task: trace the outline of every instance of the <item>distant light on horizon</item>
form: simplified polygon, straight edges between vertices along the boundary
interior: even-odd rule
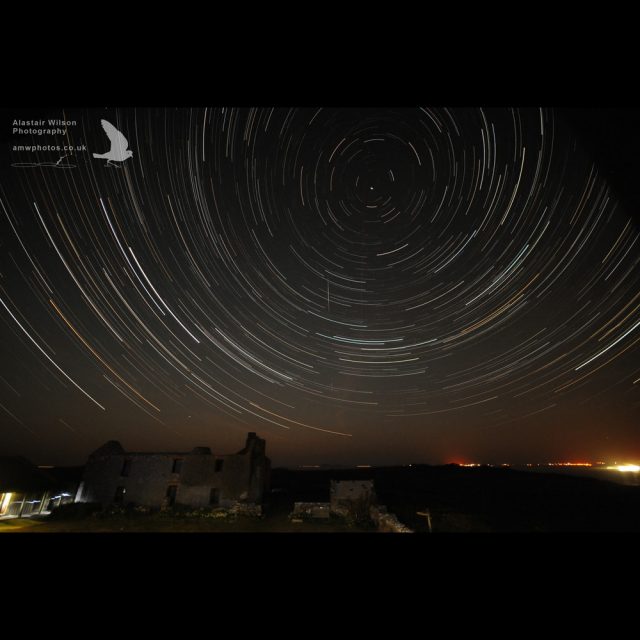
[[[607,467],[607,469],[612,470],[616,470],[622,472],[627,472],[636,473],[640,472],[640,466],[635,464],[625,464],[621,465]]]
[[[546,466],[560,466],[573,467],[571,466],[580,467],[593,467],[592,463],[584,462],[551,462],[546,464]]]

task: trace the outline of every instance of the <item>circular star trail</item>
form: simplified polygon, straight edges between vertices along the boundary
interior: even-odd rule
[[[637,224],[620,205],[603,175],[549,109],[368,109],[205,108],[181,109],[64,110],[64,120],[77,119],[66,141],[87,146],[66,170],[52,166],[50,154],[37,155],[43,166],[32,167],[34,154],[12,154],[16,167],[4,168],[0,195],[3,230],[0,311],[3,325],[2,410],[5,438],[28,442],[51,430],[98,445],[115,429],[122,440],[140,433],[169,434],[187,447],[226,431],[258,430],[275,450],[369,451],[368,442],[389,452],[405,437],[411,451],[423,441],[426,456],[433,441],[460,432],[498,437],[550,420],[558,427],[574,412],[617,411],[634,421],[639,409],[640,259]],[[100,118],[108,119],[126,136],[134,156],[117,168],[91,156],[106,150]]]

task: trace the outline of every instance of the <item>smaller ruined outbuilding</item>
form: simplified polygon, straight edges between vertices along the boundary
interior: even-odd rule
[[[338,481],[332,480],[330,484],[330,499],[331,511],[337,515],[353,518],[355,520],[364,520],[369,518],[370,507],[377,503],[373,480],[343,481]]]
[[[386,506],[378,504],[373,480],[340,481],[330,480],[330,502],[295,502],[293,511],[290,515],[292,522],[302,522],[306,520],[329,520],[332,516],[359,523],[370,523],[380,532],[409,533],[414,532],[400,522],[394,514],[388,512]]]

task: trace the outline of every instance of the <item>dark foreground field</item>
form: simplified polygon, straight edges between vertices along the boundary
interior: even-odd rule
[[[426,518],[417,515],[418,511],[431,510],[433,532],[597,532],[640,531],[640,487],[626,486],[590,478],[519,471],[507,468],[414,465],[410,467],[398,467],[332,471],[298,471],[274,470],[272,484],[278,500],[328,500],[329,479],[373,479],[380,503],[385,504],[405,524],[418,532],[428,531]]]
[[[189,518],[152,515],[127,515],[104,518],[89,517],[57,520],[47,517],[0,520],[0,533],[150,533],[320,533],[355,533],[363,530],[356,526],[336,521],[295,523],[290,522],[286,514],[273,512],[261,519],[241,517],[235,519],[221,520],[206,518]]]
[[[615,532],[640,531],[640,487],[622,485],[590,478],[526,472],[505,468],[465,468],[454,466],[435,467],[416,465],[410,467],[400,467],[342,470],[294,471],[276,468],[272,475],[272,487],[262,520],[243,517],[235,519],[168,517],[159,514],[122,516],[103,518],[88,517],[64,520],[50,518],[0,521],[0,532],[170,532],[331,533],[364,532],[372,530],[333,519],[329,521],[294,523],[287,518],[296,501],[328,501],[330,479],[373,479],[379,500],[405,524],[417,532],[428,532],[427,519],[416,512],[431,511],[433,533],[444,532]]]

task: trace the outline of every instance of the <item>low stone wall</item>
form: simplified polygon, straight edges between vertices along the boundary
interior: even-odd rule
[[[289,517],[293,522],[301,522],[308,519],[328,519],[332,516],[347,517],[348,513],[339,508],[332,507],[331,503],[313,502],[295,502],[294,508]],[[370,517],[376,526],[377,530],[381,532],[404,533],[413,533],[413,530],[407,527],[398,520],[395,514],[389,513],[385,505],[371,505],[369,512]]]
[[[384,514],[378,522],[378,530],[382,532],[401,533],[413,533],[413,530],[412,530],[398,520],[395,514]]]
[[[313,518],[324,519],[329,519],[331,515],[331,503],[311,502],[296,502],[294,505],[294,509],[290,516],[293,519]]]
[[[371,507],[370,512],[370,516],[380,532],[403,533],[413,533],[413,531],[398,520],[395,514],[388,513],[386,505],[376,505]]]
[[[228,511],[230,514],[254,517],[262,517],[263,513],[261,505],[253,503],[235,503]]]

